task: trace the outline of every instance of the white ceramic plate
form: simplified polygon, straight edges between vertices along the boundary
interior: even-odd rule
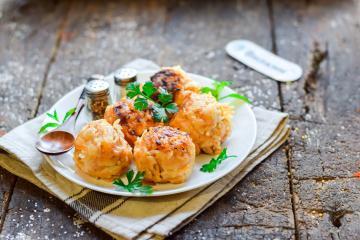
[[[200,171],[201,166],[209,161],[213,156],[202,154],[196,157],[196,162],[192,173],[188,180],[182,184],[157,184],[153,186],[154,192],[150,195],[145,195],[138,193],[132,193],[125,191],[120,191],[110,184],[107,186],[95,184],[91,181],[88,181],[79,176],[75,170],[72,150],[64,154],[55,156],[45,156],[48,163],[60,174],[69,180],[84,187],[97,191],[114,195],[143,197],[144,196],[159,196],[175,194],[195,189],[209,184],[215,181],[229,173],[237,167],[246,157],[249,153],[255,141],[256,135],[256,119],[249,105],[233,98],[228,100],[235,108],[235,112],[232,124],[233,129],[231,135],[223,145],[223,147],[227,147],[228,155],[236,155],[236,158],[230,158],[222,162],[214,172],[210,173],[205,173]],[[61,99],[48,112],[53,113],[55,109],[61,119],[69,109],[75,106],[83,87],[79,87],[66,95]],[[89,112],[83,110],[79,116],[76,128],[77,133],[87,122],[91,120]],[[212,80],[205,77],[193,74],[188,75],[201,86],[212,86]],[[140,72],[137,79],[142,82],[148,81],[150,76],[154,74],[153,70],[152,72]],[[235,92],[229,88],[223,90],[223,95]],[[54,121],[48,117],[44,121],[44,123]],[[109,81],[111,81],[111,77],[108,77]]]

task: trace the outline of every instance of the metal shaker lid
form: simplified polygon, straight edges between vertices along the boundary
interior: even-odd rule
[[[90,81],[86,84],[85,89],[87,95],[99,95],[108,94],[109,90],[109,83],[103,80],[94,80]]]
[[[129,84],[127,83],[135,82],[137,79],[137,70],[130,68],[123,68],[115,72],[114,76],[114,80],[115,84],[124,86],[125,85]]]
[[[105,78],[105,76],[100,74],[94,74],[90,76],[87,80],[87,82],[89,82],[95,80],[104,80]]]

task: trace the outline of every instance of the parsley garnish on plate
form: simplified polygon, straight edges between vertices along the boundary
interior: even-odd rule
[[[72,108],[68,111],[67,111],[63,119],[60,122],[58,114],[56,110],[54,110],[53,114],[49,113],[46,113],[47,116],[54,120],[54,122],[50,122],[46,123],[40,128],[38,133],[44,133],[48,131],[48,128],[51,128],[58,127],[64,123],[65,123],[68,118],[75,113],[76,108]]]
[[[227,148],[224,148],[220,154],[219,154],[217,158],[213,158],[207,163],[201,166],[200,171],[205,172],[213,172],[221,162],[229,158],[237,157],[234,155],[228,156],[227,153]]]
[[[250,104],[251,102],[248,98],[244,96],[237,93],[234,93],[223,96],[220,96],[221,93],[224,88],[232,84],[230,83],[232,82],[224,81],[216,81],[214,80],[213,84],[213,88],[209,87],[202,87],[201,90],[202,93],[211,93],[218,101],[222,100],[226,98],[234,98],[239,99],[245,102]]]
[[[126,175],[128,183],[126,184],[120,179],[116,179],[113,183],[117,188],[130,192],[138,192],[146,194],[151,194],[153,191],[152,186],[148,185],[144,185],[143,186],[142,181],[144,177],[144,172],[137,172],[135,176],[135,174],[133,170],[129,170]]]
[[[154,120],[158,122],[168,122],[169,120],[168,114],[172,114],[177,112],[178,110],[176,103],[173,103],[173,95],[162,88],[155,88],[152,82],[147,82],[143,85],[141,90],[139,83],[136,82],[128,84],[126,89],[127,91],[127,97],[131,99],[135,98],[134,102],[134,106],[136,110],[142,111],[148,108],[149,104],[149,101],[153,103],[152,108],[153,113],[152,115]],[[156,98],[154,96],[157,91]]]

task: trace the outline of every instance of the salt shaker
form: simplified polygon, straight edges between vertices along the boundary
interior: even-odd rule
[[[87,82],[89,82],[95,80],[104,80],[105,78],[105,76],[100,74],[94,74],[90,76],[87,80]]]
[[[109,83],[103,80],[97,79],[89,81],[86,85],[85,89],[87,104],[88,109],[91,111],[94,120],[95,120],[103,118],[106,108],[110,103]]]
[[[137,80],[137,72],[135,69],[129,68],[123,68],[119,70],[114,74],[114,84],[115,82],[113,97],[114,95],[114,102],[119,101],[121,98],[126,97],[126,88],[129,83],[134,82]]]

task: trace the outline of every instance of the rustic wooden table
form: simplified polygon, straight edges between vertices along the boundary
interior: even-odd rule
[[[292,132],[291,139],[268,159],[261,164],[229,193],[208,209],[186,227],[169,238],[178,239],[212,238],[263,239],[360,239],[360,180],[353,176],[360,168],[360,1],[279,1],[275,0],[180,1],[67,1],[25,0],[21,1],[0,1],[2,9],[0,17],[0,126],[2,134],[45,111],[64,94],[82,82],[84,78],[94,73],[108,73],[129,61],[139,57],[152,60],[162,65],[180,64],[188,71],[220,79],[232,80],[237,90],[253,99],[255,105],[290,113]],[[109,239],[107,235],[88,223],[84,223],[74,211],[58,200],[24,180],[0,169],[1,176],[0,187],[1,213],[0,223],[1,239]],[[289,84],[281,84],[255,72],[226,56],[224,49],[225,44],[231,40],[240,38],[249,39],[280,55],[301,65],[305,74],[299,81]]]

